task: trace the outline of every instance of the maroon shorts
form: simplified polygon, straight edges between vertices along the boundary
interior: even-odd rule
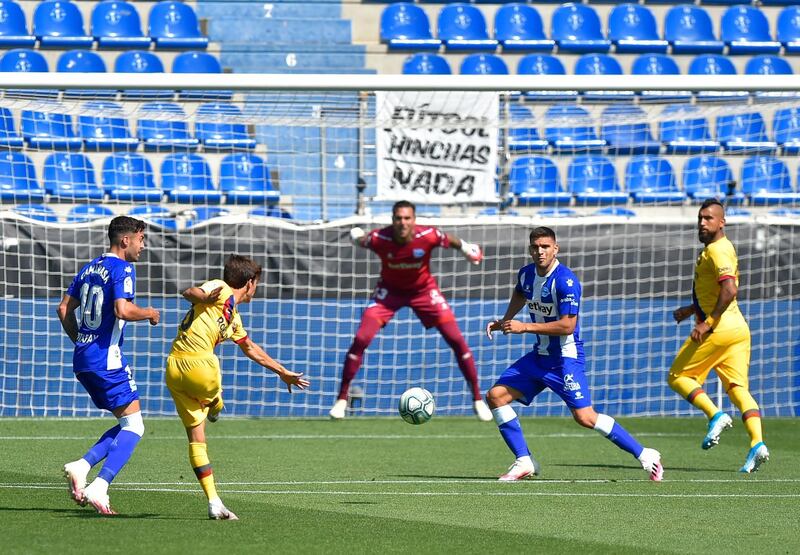
[[[378,320],[384,325],[389,322],[397,310],[406,306],[411,307],[424,326],[430,328],[449,321],[455,320],[455,316],[436,285],[426,286],[418,290],[407,291],[392,289],[378,282],[363,317],[368,317]]]

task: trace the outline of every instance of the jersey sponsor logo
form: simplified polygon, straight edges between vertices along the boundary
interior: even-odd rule
[[[91,343],[97,340],[98,335],[94,334],[84,333],[79,333],[75,342],[85,344]]]
[[[543,315],[544,316],[552,316],[554,313],[554,305],[547,303],[541,303],[537,301],[532,301],[527,303],[530,312],[535,312]]]
[[[419,248],[415,248],[412,252],[414,258],[422,258],[425,254],[425,253],[424,249]]]
[[[422,267],[422,262],[418,262],[416,263],[387,263],[388,268],[394,270],[418,269]]]
[[[129,276],[128,276],[124,278],[123,287],[123,289],[125,293],[132,294],[133,292],[133,282],[131,277]]]
[[[563,378],[564,386],[564,391],[580,391],[581,388],[580,383],[574,380],[574,374],[570,373],[568,374],[564,374]],[[578,393],[575,398],[582,398],[582,395],[579,397],[580,393]]]

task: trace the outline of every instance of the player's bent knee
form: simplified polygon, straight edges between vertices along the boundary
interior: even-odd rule
[[[506,405],[512,402],[513,398],[506,388],[502,387],[493,387],[487,392],[486,397],[487,404],[493,409]]]
[[[145,429],[141,412],[136,412],[126,416],[121,416],[118,420],[121,430],[125,430],[142,437],[144,434]]]

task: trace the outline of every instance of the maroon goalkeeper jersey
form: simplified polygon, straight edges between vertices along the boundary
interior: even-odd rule
[[[374,251],[382,260],[381,281],[383,285],[394,289],[409,290],[419,289],[436,284],[430,272],[430,258],[432,250],[436,247],[449,247],[449,241],[446,234],[434,227],[416,225],[412,239],[409,243],[401,245],[395,242],[393,238],[393,227],[388,227],[372,231],[368,234],[365,246]]]

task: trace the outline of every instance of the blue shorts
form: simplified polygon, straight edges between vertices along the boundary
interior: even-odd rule
[[[591,406],[591,398],[587,381],[584,372],[584,361],[574,359],[553,359],[539,355],[535,352],[531,352],[515,362],[500,375],[495,385],[505,385],[521,392],[524,396],[518,400],[525,405],[530,405],[534,398],[547,387],[555,393],[572,409],[577,409]]]
[[[77,373],[76,377],[86,390],[97,408],[112,411],[117,408],[122,407],[138,399],[137,386],[132,376],[131,368],[127,365],[119,369],[95,372],[90,370]]]

